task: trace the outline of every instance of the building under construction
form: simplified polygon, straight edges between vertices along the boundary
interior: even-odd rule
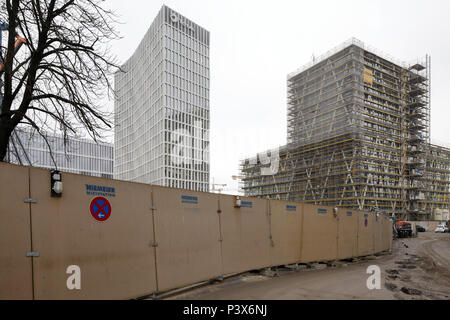
[[[307,202],[366,210],[379,210],[404,218],[423,220],[430,219],[435,209],[449,209],[450,150],[430,143],[430,56],[408,65],[397,61],[367,46],[355,38],[345,43],[288,76],[287,84],[288,100],[288,119],[287,146],[280,147],[276,173],[270,174],[261,168],[271,165],[257,157],[241,161],[243,189],[245,195]]]

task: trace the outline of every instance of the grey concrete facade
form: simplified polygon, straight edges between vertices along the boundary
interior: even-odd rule
[[[163,6],[133,55],[121,68],[126,72],[118,72],[115,76],[115,87],[117,94],[115,105],[115,158],[114,177],[118,179],[203,191],[209,190],[209,65],[209,32],[195,23],[168,7]]]

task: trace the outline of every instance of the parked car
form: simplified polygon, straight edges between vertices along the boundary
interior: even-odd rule
[[[419,225],[416,225],[416,231],[419,232],[426,232],[426,230],[423,226]]]
[[[444,224],[439,224],[441,225],[438,225],[434,231],[434,232],[439,233],[444,233],[449,232],[449,228]]]

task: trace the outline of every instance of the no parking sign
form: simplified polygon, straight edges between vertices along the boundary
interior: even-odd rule
[[[98,221],[105,221],[110,217],[112,209],[111,205],[107,199],[103,197],[96,197],[91,201],[90,206],[90,212],[93,218],[97,220]]]

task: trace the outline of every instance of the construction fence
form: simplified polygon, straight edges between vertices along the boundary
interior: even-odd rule
[[[231,274],[267,267],[298,263],[338,260],[390,250],[392,238],[392,224],[387,216],[340,208],[336,213],[332,207],[274,200],[241,197],[241,206],[236,208],[234,196],[184,190],[66,173],[62,173],[63,191],[61,197],[51,197],[51,173],[47,170],[0,163],[0,299],[129,299],[166,291]],[[79,266],[81,289],[69,289],[68,279],[71,275],[68,266]]]

